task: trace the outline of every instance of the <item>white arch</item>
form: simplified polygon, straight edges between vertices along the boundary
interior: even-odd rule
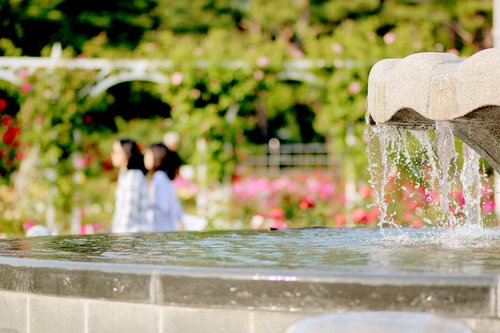
[[[143,81],[155,83],[162,85],[167,84],[168,80],[168,77],[162,74],[158,73],[120,73],[115,75],[107,77],[94,86],[87,90],[83,92],[83,95],[89,94],[90,96],[95,97],[102,93],[111,87],[121,83],[133,81]]]
[[[15,85],[20,86],[21,84],[21,79],[18,77],[13,73],[9,71],[0,70],[0,80],[4,80]]]

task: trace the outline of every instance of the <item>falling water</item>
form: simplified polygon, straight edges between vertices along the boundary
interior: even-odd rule
[[[463,185],[463,191],[465,202],[465,214],[468,224],[473,225],[480,225],[481,221],[481,211],[480,207],[482,187],[481,178],[479,172],[479,156],[475,151],[465,144],[463,146],[463,157],[464,161],[461,174],[460,175],[460,179]]]
[[[479,155],[463,142],[461,157],[455,147],[455,139],[453,135],[453,123],[445,121],[435,121],[435,131],[410,130],[386,124],[378,124],[374,126],[367,126],[369,167],[371,181],[381,213],[378,225],[382,227],[396,227],[400,225],[402,217],[398,216],[397,205],[404,201],[408,204],[412,200],[416,202],[420,199],[423,203],[415,210],[425,224],[440,227],[481,227],[481,179],[479,169]],[[398,191],[403,193],[403,199],[398,200]]]

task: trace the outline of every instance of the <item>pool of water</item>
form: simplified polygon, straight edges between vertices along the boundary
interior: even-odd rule
[[[118,235],[102,234],[82,236],[66,236],[8,239],[0,241],[0,256],[9,257],[85,262],[97,262],[151,265],[170,265],[206,267],[262,268],[321,271],[345,273],[396,273],[413,272],[475,274],[500,274],[500,229],[399,229],[395,230],[363,229],[288,229],[265,231],[186,232],[155,234],[128,234]]]

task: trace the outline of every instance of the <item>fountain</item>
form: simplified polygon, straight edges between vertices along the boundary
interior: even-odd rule
[[[35,237],[0,241],[0,332],[7,332],[237,332],[345,332],[420,332],[491,333],[500,331],[500,235],[496,229],[473,229],[473,233],[460,233],[451,237],[449,228],[423,229],[387,228],[382,233],[377,229],[338,229],[315,228],[263,231],[186,232],[174,233]],[[464,61],[450,54],[417,54],[401,60],[386,60],[377,64],[370,73],[367,122],[377,127],[395,125],[413,130],[436,126],[447,133],[451,131],[482,156],[498,171],[499,107],[500,97],[495,94],[495,75],[500,78],[500,52],[488,49]],[[478,170],[472,166],[477,159],[472,153],[464,168]],[[472,184],[474,179],[464,175],[463,184]],[[450,145],[448,141],[437,138],[443,148]]]
[[[387,59],[379,62],[372,68],[369,79],[367,121],[371,124],[391,124],[399,127],[427,129],[435,126],[435,121],[450,121],[453,125],[453,131],[456,136],[482,156],[496,171],[500,173],[500,96],[497,89],[500,75],[500,49],[486,49],[463,61],[452,53],[421,53],[412,55],[402,59]]]

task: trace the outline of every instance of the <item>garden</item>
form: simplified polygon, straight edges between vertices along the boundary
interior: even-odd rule
[[[0,72],[15,75],[16,84],[0,76],[0,232],[3,237],[21,236],[34,225],[47,225],[59,233],[91,233],[108,231],[112,215],[117,173],[112,167],[109,157],[113,140],[120,136],[133,137],[144,147],[163,138],[166,132],[180,134],[179,154],[186,164],[175,183],[185,211],[208,219],[207,229],[278,228],[375,226],[380,215],[374,191],[370,186],[366,148],[365,113],[368,73],[373,64],[383,58],[403,57],[411,53],[428,51],[451,52],[466,56],[491,45],[491,1],[472,0],[456,2],[386,1],[369,0],[343,1],[245,1],[236,3],[232,1],[118,1],[104,5],[90,1],[84,9],[71,0],[52,2],[0,0],[0,12],[4,18],[0,31],[0,59],[53,59],[53,67],[1,65]],[[284,143],[318,143],[327,147],[330,157],[338,162],[337,168],[282,168],[278,174],[262,174],[241,165],[267,145],[272,138]],[[117,62],[121,59],[144,60],[147,64],[168,60],[168,64],[155,67],[153,72],[166,80],[159,83],[146,80],[124,80],[95,95],[84,92],[111,75],[122,75],[119,70],[72,68],[56,65],[63,60],[88,61],[101,59]],[[396,209],[400,225],[422,227],[422,207],[437,200],[431,191],[425,189],[421,180],[406,176],[402,180],[406,189],[398,194]],[[483,162],[482,208],[489,224],[495,225],[492,169]],[[458,187],[452,197],[459,205],[464,200]],[[400,172],[405,173],[405,165],[399,165]],[[418,16],[412,9],[421,7]]]

